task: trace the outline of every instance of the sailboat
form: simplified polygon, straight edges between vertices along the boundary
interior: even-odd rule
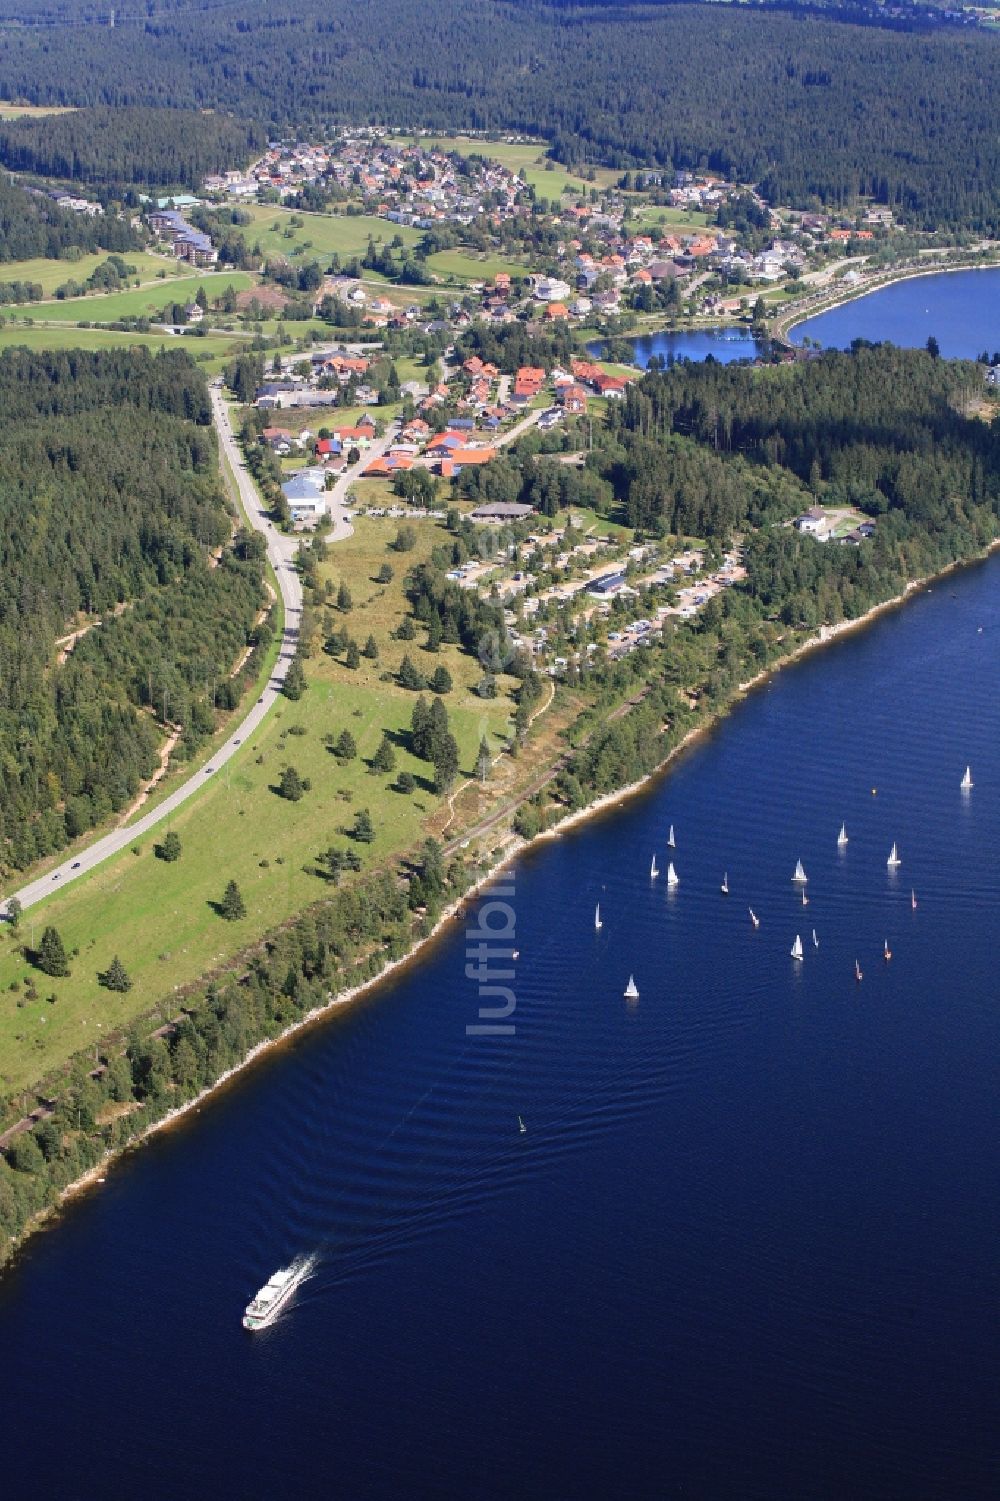
[[[858,960],[856,958],[855,965],[855,980],[860,983],[863,977],[861,968]]]
[[[594,921],[594,926],[596,931],[600,931],[603,925],[600,915],[600,905],[598,901],[595,908]]]
[[[748,908],[749,914],[752,924],[755,929],[759,928],[760,923],[760,919],[754,912],[752,908]]]
[[[892,957],[892,953],[889,947],[887,939],[884,942],[884,946],[883,957],[886,962],[890,961]]]
[[[668,888],[672,888],[679,884],[679,878],[672,862],[669,862],[667,872],[667,884]]]
[[[848,842],[848,837],[846,829],[846,825],[842,824],[837,840],[837,844],[838,848],[842,848],[846,846]]]
[[[629,981],[624,993],[625,998],[632,999],[637,999],[639,995],[633,976],[630,975]]]
[[[967,791],[971,789],[973,785],[971,773],[971,767],[967,766],[963,777],[961,781],[960,786],[963,791]]]
[[[794,871],[793,880],[799,882],[806,882],[808,879],[801,860],[798,860]]]
[[[519,1134],[526,1134],[526,1126],[521,1116],[518,1114]]]
[[[812,931],[812,940],[814,948],[818,949],[819,945],[819,940],[815,928]]]
[[[659,873],[654,852],[651,863],[650,874],[650,879],[656,879]]]
[[[802,942],[800,935],[796,935],[796,937],[790,952],[793,958],[800,961],[804,959],[804,952]]]
[[[723,878],[720,889],[721,893],[728,895],[729,893],[728,876],[728,872],[725,872]]]
[[[671,823],[670,827],[667,842],[668,847],[672,849],[676,847],[675,842],[674,826]]]
[[[801,905],[804,907],[809,904],[809,899],[806,894],[804,888],[801,893]]]
[[[901,862],[897,849],[896,843],[894,842],[887,860],[887,865],[889,869],[894,869],[900,866]]]
[[[915,891],[911,888],[911,910],[916,910],[917,906],[917,900],[915,895]]]

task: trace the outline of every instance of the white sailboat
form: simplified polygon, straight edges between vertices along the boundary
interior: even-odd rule
[[[755,929],[759,928],[760,924],[760,919],[754,912],[752,908],[748,908],[749,914],[752,924]]]
[[[971,789],[973,785],[971,773],[971,767],[967,766],[963,777],[961,781],[960,786],[963,791],[967,791]]]
[[[600,913],[600,905],[598,901],[595,908],[594,921],[594,926],[596,931],[600,931],[603,925]]]
[[[898,854],[896,842],[894,842],[887,860],[887,866],[891,869],[895,869],[901,865],[901,860]]]
[[[803,888],[801,892],[801,905],[804,907],[809,904],[809,899],[804,888]]]
[[[723,878],[720,889],[722,894],[729,895],[728,872],[725,872]]]
[[[812,931],[812,939],[814,948],[818,949],[819,945],[819,941],[815,928]]]
[[[625,998],[632,999],[637,999],[639,995],[633,976],[630,975],[629,981],[624,993]]]
[[[676,887],[679,883],[679,878],[672,862],[669,862],[667,870],[667,875],[666,879],[668,888]]]
[[[793,958],[800,961],[804,959],[804,951],[802,941],[800,935],[796,935],[796,937],[790,952]]]
[[[794,871],[793,880],[797,882],[806,882],[808,879],[801,860],[798,860]]]
[[[668,847],[672,849],[676,847],[675,842],[674,826],[671,823],[670,827],[667,842]]]
[[[848,842],[848,837],[846,829],[846,825],[842,824],[837,840],[838,849],[846,846]]]
[[[526,1134],[526,1126],[521,1116],[519,1114],[518,1116],[519,1134]]]
[[[650,879],[657,879],[659,872],[656,861],[655,853],[654,853],[651,864],[650,873]]]

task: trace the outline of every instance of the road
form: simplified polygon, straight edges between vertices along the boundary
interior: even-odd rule
[[[243,463],[220,387],[211,387],[214,420],[220,444],[229,461],[238,486],[239,501],[250,525],[265,536],[268,557],[274,570],[284,605],[285,622],[279,657],[260,698],[207,763],[192,774],[154,810],[127,827],[113,831],[14,893],[25,910],[54,892],[59,891],[148,834],[209,782],[259,727],[276,700],[297,648],[302,612],[302,586],[294,564],[297,540],[278,531],[261,508],[260,496]],[[0,911],[6,912],[6,901]]]

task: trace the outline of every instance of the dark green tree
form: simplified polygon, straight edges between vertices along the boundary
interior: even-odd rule
[[[55,977],[64,977],[70,975],[70,967],[61,936],[54,926],[48,925],[43,932],[37,958],[37,966],[48,975]]]
[[[349,761],[357,757],[357,747],[356,742],[349,730],[345,729],[340,733],[335,746],[335,755],[342,761]]]
[[[279,779],[278,788],[279,795],[290,801],[296,802],[301,799],[306,789],[305,784],[294,767],[286,766],[282,771]]]
[[[246,914],[245,904],[238,886],[235,880],[230,880],[226,887],[221,906],[221,914],[226,920],[231,921],[242,919]]]
[[[394,771],[396,763],[395,752],[392,743],[384,733],[382,739],[372,760],[372,771],[381,774],[387,774]]]
[[[348,643],[345,655],[345,664],[347,668],[354,670],[359,669],[361,657],[358,646],[356,641],[352,639]]]
[[[457,743],[453,735],[447,732],[435,740],[433,751],[433,762],[435,777],[435,788],[438,793],[445,793],[453,782],[459,768],[459,751]]]
[[[353,602],[351,593],[346,583],[342,581],[340,584],[337,595],[337,606],[342,612],[347,613],[353,608]]]
[[[369,635],[362,650],[364,656],[370,660],[377,661],[379,655],[377,642],[372,634]]]
[[[17,931],[20,925],[23,910],[21,902],[15,895],[7,900],[7,919],[12,931]]]
[[[401,687],[418,692],[425,688],[426,684],[424,677],[415,666],[407,653],[403,659],[399,669],[398,680]]]
[[[178,834],[172,830],[167,833],[162,841],[155,848],[155,853],[160,859],[169,863],[179,859],[181,852],[181,842]]]
[[[299,656],[297,654],[291,663],[283,685],[283,692],[286,697],[294,701],[301,697],[306,687],[306,680],[304,672]]]
[[[104,973],[102,980],[103,985],[110,990],[122,993],[128,992],[132,987],[132,981],[118,955],[115,955],[109,967]]]
[[[435,670],[429,681],[429,686],[435,694],[444,694],[452,691],[453,683],[451,675],[443,665],[439,665]]]
[[[371,817],[368,808],[358,809],[355,818],[354,824],[351,830],[351,837],[359,842],[370,843],[374,841],[375,833]]]

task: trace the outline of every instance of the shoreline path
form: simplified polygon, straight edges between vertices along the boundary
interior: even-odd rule
[[[25,910],[84,875],[147,834],[211,780],[261,724],[278,697],[298,646],[302,609],[302,586],[294,563],[298,540],[277,530],[262,508],[260,495],[246,468],[234,437],[221,387],[213,385],[211,389],[214,422],[221,446],[235,477],[240,506],[250,526],[265,537],[268,559],[274,571],[284,606],[284,625],[279,656],[260,697],[208,760],[152,811],[129,826],[111,832],[12,894]],[[0,913],[7,913],[6,899],[0,906]]]

